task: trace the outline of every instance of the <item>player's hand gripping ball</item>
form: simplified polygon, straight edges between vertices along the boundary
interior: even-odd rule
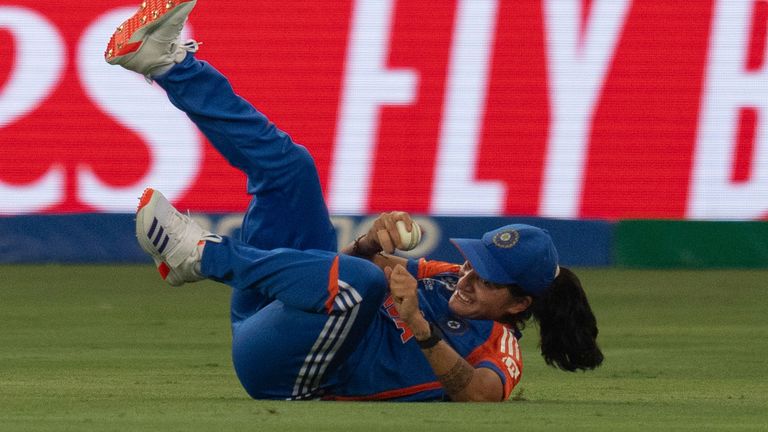
[[[421,239],[421,230],[418,224],[414,222],[412,224],[412,228],[411,232],[407,231],[406,225],[404,221],[397,221],[396,225],[400,239],[400,246],[397,248],[404,251],[408,251],[413,249],[420,243]]]

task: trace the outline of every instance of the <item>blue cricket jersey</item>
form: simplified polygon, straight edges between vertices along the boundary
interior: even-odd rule
[[[346,376],[341,383],[326,394],[324,399],[347,400],[399,400],[403,401],[434,400],[446,400],[447,396],[407,325],[400,319],[391,296],[388,296],[378,311],[379,316],[374,320],[357,349],[348,359],[341,373]],[[498,374],[503,383],[504,399],[508,398],[515,385],[520,381],[522,370],[522,361],[518,344],[520,334],[514,329],[491,320],[469,320],[454,316],[447,305],[458,280],[458,265],[426,260],[409,260],[408,269],[418,280],[418,291],[420,307],[427,320],[437,325],[444,334],[444,340],[473,366],[489,368]]]

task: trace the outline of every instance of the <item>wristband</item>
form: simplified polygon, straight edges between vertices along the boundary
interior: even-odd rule
[[[353,255],[357,256],[361,256],[360,249],[360,245],[359,243],[365,235],[365,234],[358,236],[354,241],[354,242],[352,250]]]
[[[352,255],[359,257],[370,257],[378,253],[378,251],[363,251],[361,247],[360,242],[367,234],[363,234],[356,238],[354,241],[352,249]]]
[[[439,343],[442,339],[442,333],[434,324],[430,322],[429,325],[430,331],[430,335],[427,339],[421,340],[416,339],[418,346],[422,349],[428,349],[432,348]]]

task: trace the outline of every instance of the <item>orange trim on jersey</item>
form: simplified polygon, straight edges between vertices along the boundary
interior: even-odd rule
[[[417,278],[427,278],[442,273],[459,273],[460,265],[439,261],[428,261],[422,257],[418,263],[418,271]]]
[[[505,376],[504,383],[504,389],[503,400],[508,399],[513,389],[519,382],[521,378],[523,366],[517,339],[511,329],[499,323],[494,323],[491,333],[486,341],[466,357],[467,361],[474,366],[485,361],[490,362],[496,366]]]
[[[337,255],[334,259],[330,271],[329,269],[328,292],[328,298],[325,304],[325,308],[328,314],[332,313],[334,302],[339,292],[338,278],[339,272],[338,265],[339,267],[339,256]]]
[[[396,389],[370,395],[358,396],[340,396],[328,395],[322,398],[326,400],[351,401],[382,400],[391,399],[411,395],[419,392],[433,390],[441,388],[442,386],[439,382],[435,381],[404,388]]]

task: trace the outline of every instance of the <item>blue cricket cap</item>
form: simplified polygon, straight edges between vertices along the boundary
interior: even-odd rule
[[[547,230],[524,224],[511,224],[485,233],[481,239],[464,239],[458,238],[450,239],[481,278],[494,283],[506,285],[519,285],[527,295],[538,296],[543,294],[555,278],[558,266],[558,253]]]

